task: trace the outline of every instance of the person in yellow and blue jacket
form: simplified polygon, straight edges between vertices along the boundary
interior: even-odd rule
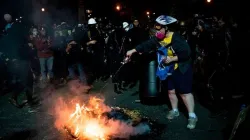
[[[194,129],[198,120],[198,119],[194,111],[195,102],[194,104],[194,98],[192,94],[192,69],[191,50],[185,39],[181,35],[176,32],[171,31],[168,27],[172,24],[177,22],[177,19],[164,15],[157,17],[155,27],[157,31],[154,37],[153,37],[139,45],[134,49],[127,52],[127,57],[131,57],[135,52],[141,53],[145,53],[154,51],[157,52],[162,49],[162,47],[166,48],[164,55],[160,55],[161,59],[160,61],[164,63],[163,65],[170,67],[172,64],[173,70],[168,69],[167,75],[165,75],[166,79],[161,79],[164,86],[168,87],[168,93],[171,104],[172,110],[168,111],[167,118],[172,119],[179,117],[178,104],[178,99],[175,92],[178,92],[187,108],[189,115],[188,123],[187,128]],[[158,74],[160,73],[155,73]]]

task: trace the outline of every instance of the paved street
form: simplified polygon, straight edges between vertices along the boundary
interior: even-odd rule
[[[143,105],[134,101],[138,98],[138,94],[135,94],[136,90],[136,86],[135,88],[125,92],[124,94],[118,95],[113,92],[113,86],[109,79],[108,83],[102,91],[101,96],[105,96],[105,103],[110,106],[117,106],[134,110],[139,110],[141,114],[148,117],[156,122],[165,126],[163,132],[158,136],[153,139],[160,140],[223,140],[223,135],[221,130],[223,129],[221,121],[217,119],[208,119],[209,111],[197,103],[196,110],[199,121],[195,130],[189,130],[186,128],[187,120],[185,116],[182,113],[179,118],[170,122],[165,117],[167,113],[168,109],[168,105]],[[47,90],[40,93],[46,99],[43,103],[43,107],[39,112],[35,113],[28,113],[28,108],[18,109],[8,103],[9,95],[2,96],[0,99],[0,139],[26,140],[24,139],[33,140],[60,140],[65,139],[60,136],[58,131],[54,127],[54,119],[53,112],[48,112],[47,110],[56,98],[60,96],[64,97],[69,98],[74,95],[69,94],[68,87],[64,87],[57,90],[52,91],[49,94]],[[94,88],[89,95],[83,93],[84,98],[90,96],[96,95],[105,84],[104,82],[94,82]]]

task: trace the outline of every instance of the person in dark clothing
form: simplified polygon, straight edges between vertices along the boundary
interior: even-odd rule
[[[21,92],[25,92],[26,94],[27,100],[30,106],[31,104],[32,106],[33,98],[32,100],[33,90],[33,77],[29,61],[25,60],[18,59],[13,61],[8,64],[8,72],[9,72],[11,76],[10,78],[12,87],[13,87],[13,91],[12,98],[10,98],[10,102],[16,106],[19,107],[23,107],[21,106],[25,104],[19,104],[17,103],[17,99]],[[26,45],[25,47],[27,47]],[[25,53],[27,53],[26,51]]]
[[[197,72],[202,75],[198,77],[200,79],[202,83],[206,83],[207,84],[208,79],[211,75],[213,72],[215,68],[214,58],[215,58],[214,52],[215,52],[212,44],[212,40],[211,33],[205,28],[205,24],[203,23],[199,23],[196,28],[199,32],[199,36],[197,41],[197,45],[198,45],[196,49],[197,51],[197,55],[196,68],[200,68],[199,70],[197,69]]]
[[[10,87],[8,85],[8,81],[7,83],[8,76],[7,67],[5,62],[3,53],[0,52],[0,95],[1,95],[5,94],[11,91]]]
[[[133,22],[133,28],[129,30],[129,34],[131,41],[131,46],[136,46],[142,43],[142,42],[147,40],[148,38],[148,34],[144,29],[140,27],[139,21],[135,19]]]
[[[114,84],[114,92],[118,94],[122,94],[122,90],[126,89],[124,87],[128,85],[131,80],[130,80],[131,78],[127,75],[133,72],[131,70],[131,62],[130,64],[122,65],[121,62],[123,61],[126,51],[129,51],[127,50],[131,49],[131,40],[129,37],[129,33],[128,33],[130,29],[129,24],[130,23],[124,22],[123,23],[123,29],[122,31],[123,35],[121,38],[121,47],[116,48],[118,49],[117,54],[112,57],[115,57],[117,63],[116,69],[114,74],[112,78],[112,80]]]
[[[14,105],[19,108],[23,107],[27,102],[29,106],[30,107],[29,112],[34,112],[35,110],[34,105],[34,101],[32,97],[33,93],[33,76],[31,71],[30,62],[29,48],[28,43],[25,38],[26,34],[24,33],[28,33],[22,25],[18,23],[16,23],[12,25],[10,29],[8,29],[8,34],[2,38],[1,37],[0,44],[1,44],[0,51],[4,53],[6,57],[4,60],[6,61],[7,65],[7,69],[10,75],[9,80],[10,85],[12,86],[13,92],[12,96],[9,101]],[[21,92],[25,92],[26,93],[27,101],[26,101],[21,104],[17,103],[17,99]]]
[[[66,36],[62,34],[60,35],[58,31],[56,31],[54,35],[54,38],[52,42],[52,49],[54,52],[54,63],[53,68],[55,75],[54,75],[57,82],[56,83],[56,84],[61,85],[65,85],[66,83],[67,76],[68,74],[67,70],[66,57],[65,49],[66,47]]]
[[[179,116],[178,105],[178,99],[176,95],[176,91],[180,93],[182,99],[186,106],[189,113],[189,116],[187,128],[194,129],[198,120],[194,111],[194,98],[192,94],[192,69],[191,50],[185,39],[179,34],[175,32],[173,32],[168,28],[170,24],[174,23],[178,20],[172,17],[163,15],[156,19],[156,30],[158,30],[155,36],[149,40],[137,46],[133,49],[127,52],[127,57],[130,58],[135,52],[141,53],[156,52],[157,48],[166,47],[167,49],[167,57],[162,57],[161,63],[165,63],[167,65],[174,65],[174,69],[172,73],[167,73],[168,77],[164,83],[167,83],[166,87],[168,87],[168,93],[172,108],[167,115],[167,119],[173,119]]]
[[[125,48],[129,50],[140,44],[144,41],[145,41],[149,38],[148,35],[145,30],[140,27],[140,24],[138,20],[136,18],[133,22],[133,28],[128,31],[128,35],[127,35],[130,40],[130,44],[128,46],[131,48]],[[129,88],[130,88],[134,87],[139,79],[140,75],[141,61],[141,56],[139,54],[135,54],[135,56],[134,54],[132,59],[131,57],[132,63],[127,63],[127,67],[130,72],[131,77],[129,76],[127,77],[130,77],[129,81],[130,83]]]
[[[28,39],[29,43],[28,44],[30,48],[29,51],[31,57],[30,62],[31,67],[33,74],[35,83],[36,82],[38,82],[40,78],[40,63],[38,57],[37,50],[35,46],[35,39],[36,39],[38,35],[38,31],[36,27],[32,27],[30,31],[30,33]]]
[[[106,50],[105,50],[107,57],[107,64],[110,77],[112,77],[112,83],[114,83],[114,92],[119,94],[123,93],[120,91],[121,87],[122,78],[121,75],[118,73],[120,72],[119,70],[117,74],[117,71],[121,65],[122,60],[123,58],[121,54],[120,48],[120,44],[118,40],[119,40],[119,30],[116,30],[112,28],[107,32],[107,37],[105,41],[106,43]]]
[[[69,75],[69,76],[71,79],[75,79],[75,75],[76,77],[74,70],[74,66],[76,66],[79,74],[79,78],[81,83],[83,84],[87,84],[87,80],[84,72],[83,66],[81,62],[81,51],[83,50],[81,46],[74,41],[73,38],[66,41],[68,42],[66,50],[67,56],[66,54],[67,60]]]
[[[88,22],[88,31],[85,33],[88,35],[85,35],[85,44],[90,58],[91,66],[92,71],[94,75],[94,79],[98,79],[102,77],[104,73],[103,69],[104,67],[104,40],[101,36],[100,32],[99,32],[96,27],[97,21],[96,23],[95,19],[91,18]]]

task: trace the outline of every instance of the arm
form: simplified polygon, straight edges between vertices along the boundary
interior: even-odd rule
[[[135,52],[143,53],[147,53],[155,50],[159,44],[156,38],[154,37],[152,38],[151,39],[144,42],[137,46],[136,46],[135,50],[137,51]]]
[[[69,53],[70,49],[72,48],[72,45],[76,45],[78,43],[75,41],[71,41],[73,42],[68,43],[66,48],[66,52]]]
[[[88,41],[86,44],[88,47],[91,43],[91,41]]]
[[[66,48],[66,53],[69,53],[70,49],[71,49],[71,45],[69,43]]]

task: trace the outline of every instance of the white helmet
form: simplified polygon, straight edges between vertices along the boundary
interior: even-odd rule
[[[124,29],[130,25],[126,22],[123,22],[123,27]]]
[[[88,24],[91,25],[96,24],[97,23],[95,19],[94,18],[90,18],[88,21]]]
[[[177,19],[174,18],[170,16],[162,15],[160,16],[156,19],[156,22],[160,24],[161,25],[167,25],[172,23],[177,22]]]
[[[12,16],[9,14],[5,14],[4,17],[5,21],[10,22],[12,20]]]

